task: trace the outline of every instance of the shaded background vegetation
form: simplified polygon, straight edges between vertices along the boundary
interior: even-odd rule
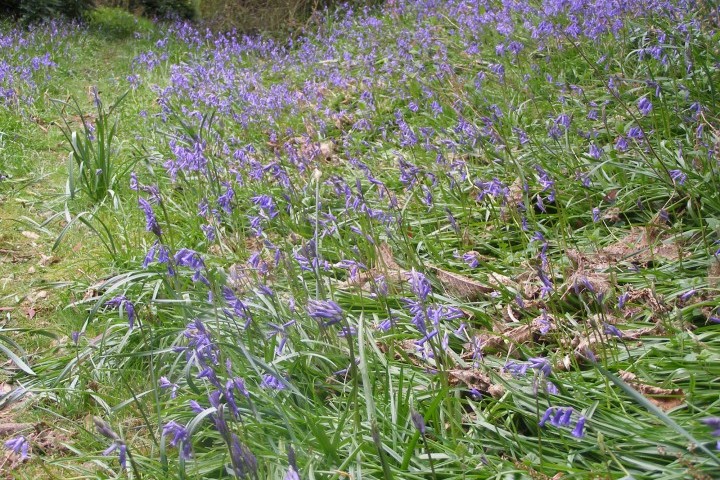
[[[59,17],[78,18],[88,17],[95,8],[101,12],[92,16],[97,20],[101,17],[110,17],[108,23],[117,23],[122,14],[130,13],[136,16],[165,19],[181,19],[198,21],[214,31],[226,31],[234,29],[244,32],[287,32],[301,27],[313,11],[339,3],[332,0],[0,0],[0,14],[28,23]]]

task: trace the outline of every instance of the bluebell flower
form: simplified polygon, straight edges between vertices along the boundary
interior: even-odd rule
[[[99,417],[94,416],[93,419],[95,426],[99,433],[113,442],[102,454],[106,456],[117,450],[118,452],[120,464],[124,470],[126,468],[127,450],[125,443],[118,434],[113,431],[109,424]]]
[[[171,389],[171,393],[170,397],[173,399],[176,398],[177,394],[178,385],[169,381],[166,376],[161,376],[159,383],[160,388],[167,389]]]
[[[584,430],[586,419],[583,415],[578,420],[574,428],[571,433],[574,437],[579,438],[585,437],[584,436]]]
[[[160,237],[162,234],[160,227],[153,211],[152,207],[148,201],[141,197],[139,197],[138,201],[140,207],[145,215],[146,223],[146,230],[151,232]]]
[[[681,186],[685,183],[687,179],[687,175],[680,170],[676,169],[675,170],[671,170],[669,171],[670,175],[671,178],[674,183]]]
[[[256,458],[249,448],[240,441],[236,434],[231,434],[230,451],[231,461],[235,475],[239,478],[247,478],[248,476],[252,478],[257,478],[257,470],[258,466]]]
[[[172,438],[169,444],[174,447],[180,447],[180,457],[186,460],[191,458],[191,446],[189,437],[189,433],[186,428],[174,421],[171,421],[163,426],[162,433],[164,437],[171,436]]]
[[[713,429],[711,435],[715,437],[720,437],[720,417],[711,417],[701,420],[705,425]],[[720,438],[716,445],[716,449],[720,450]]]
[[[28,458],[29,443],[25,436],[18,436],[8,440],[4,443],[5,447],[21,457],[22,460]]]
[[[424,418],[419,412],[413,411],[411,413],[411,419],[414,426],[419,431],[421,435],[425,435],[426,431],[426,426]]]
[[[430,283],[427,279],[422,273],[418,272],[413,268],[408,274],[410,285],[413,292],[422,302],[426,301],[432,290]]]
[[[132,330],[136,316],[135,308],[134,304],[127,299],[124,295],[120,295],[113,298],[105,303],[105,305],[114,308],[120,308],[124,309],[127,314],[129,327]]]
[[[652,110],[653,106],[652,103],[647,97],[643,96],[638,102],[638,109],[643,116],[645,116],[649,115]]]
[[[127,469],[127,447],[125,443],[119,440],[113,442],[108,448],[103,451],[102,456],[108,456],[114,452],[118,450],[118,458],[120,465],[123,469]]]
[[[343,317],[343,312],[341,307],[333,301],[317,300],[309,300],[307,306],[307,311],[310,317],[320,322],[322,326],[326,327],[340,322]]]
[[[260,386],[263,388],[277,390],[284,390],[286,387],[284,383],[277,377],[271,374],[262,374],[262,381]]]

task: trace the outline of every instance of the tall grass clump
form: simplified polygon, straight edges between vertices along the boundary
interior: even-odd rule
[[[63,116],[64,126],[62,131],[71,149],[67,162],[68,179],[67,190],[71,198],[75,198],[75,193],[78,188],[95,204],[114,194],[113,187],[124,169],[129,170],[129,166],[122,163],[119,153],[119,145],[117,145],[118,110],[127,93],[122,95],[110,107],[105,108],[97,92],[93,92],[95,110],[92,115],[86,115],[76,99],[73,103],[62,102],[65,108],[70,108],[81,125],[81,129],[74,129],[67,116]]]
[[[74,317],[66,342],[30,365],[36,375],[26,383],[45,402],[42,406],[70,424],[89,413],[99,418],[77,435],[75,455],[52,462],[79,475],[116,474],[161,478],[584,478],[714,478],[720,471],[717,449],[720,363],[718,279],[719,234],[717,82],[719,78],[716,11],[703,3],[654,0],[571,2],[407,1],[390,2],[376,10],[346,8],[320,18],[294,40],[201,32],[186,24],[174,24],[152,49],[138,53],[129,82],[134,92],[152,92],[154,101],[140,117],[148,122],[128,183],[139,208],[129,217],[138,240],[126,247],[133,259],[67,307]],[[78,171],[102,172],[91,157]],[[167,55],[168,45],[177,46],[177,60]]]

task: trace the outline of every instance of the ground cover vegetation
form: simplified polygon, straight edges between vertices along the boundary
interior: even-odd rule
[[[0,472],[14,478],[280,478],[289,479],[612,478],[717,478],[720,471],[720,361],[720,243],[719,141],[720,13],[714,2],[651,0],[538,1],[400,0],[365,9],[348,7],[315,13],[303,32],[289,39],[211,33],[187,23],[157,24],[138,19],[132,35],[104,34],[102,13],[88,24],[57,21],[23,27],[5,24],[0,31],[0,354],[4,360],[0,382],[0,430],[5,447]]]

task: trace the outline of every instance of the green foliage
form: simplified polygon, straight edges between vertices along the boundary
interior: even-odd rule
[[[68,176],[67,191],[73,199],[78,186],[93,203],[98,203],[105,199],[108,194],[114,193],[112,190],[115,183],[118,167],[117,148],[114,144],[117,132],[118,118],[113,116],[117,113],[118,107],[127,94],[122,95],[109,109],[105,110],[99,96],[94,91],[94,102],[96,110],[92,117],[85,114],[76,99],[72,104],[61,102],[66,106],[71,108],[82,123],[82,127],[79,131],[72,127],[68,118],[63,118],[64,124],[63,133],[70,145],[71,151],[67,161]]]
[[[198,13],[199,9],[197,3],[193,0],[132,0],[129,6],[131,10],[139,9],[147,16],[156,16],[162,18],[176,18],[192,20],[197,19],[199,15]]]
[[[137,17],[123,9],[114,7],[98,7],[90,12],[86,17],[89,26],[102,35],[114,38],[126,38],[130,37],[136,32],[149,32],[152,28],[152,24],[149,20]]]
[[[9,0],[4,2],[0,7],[0,12],[19,18],[28,23],[46,19],[56,18],[60,16],[76,19],[81,17],[84,13],[93,8],[94,4],[94,0]]]

